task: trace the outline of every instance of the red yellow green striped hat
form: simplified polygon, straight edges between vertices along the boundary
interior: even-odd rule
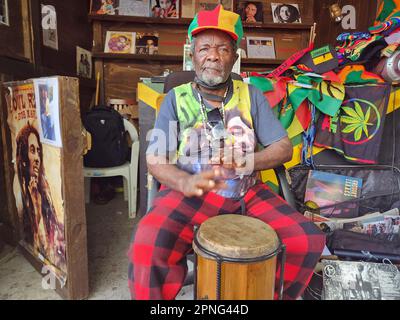
[[[243,36],[243,28],[240,16],[232,11],[224,10],[223,5],[218,5],[214,10],[210,11],[204,10],[197,13],[195,17],[191,23],[188,30],[188,34],[190,41],[192,41],[192,37],[198,33],[205,30],[212,29],[220,30],[227,33],[229,35],[239,44]]]

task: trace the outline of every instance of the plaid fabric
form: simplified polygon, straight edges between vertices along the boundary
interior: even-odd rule
[[[209,218],[221,214],[236,213],[241,211],[240,202],[220,196],[214,193],[208,193],[200,198],[187,198],[181,193],[164,187],[158,195],[151,210],[140,222],[135,230],[132,244],[128,254],[130,259],[129,270],[129,285],[132,299],[147,300],[174,299],[179,292],[181,288],[187,273],[186,256],[192,247],[193,233],[193,225],[199,225]],[[293,209],[281,198],[272,192],[267,185],[259,183],[248,191],[244,199],[246,206],[247,215],[260,219],[268,224],[275,230],[282,241],[287,247],[287,260],[285,266],[284,299],[296,299],[303,293],[311,278],[315,266],[319,259],[325,244],[325,238],[323,234],[314,224]],[[280,266],[278,266],[276,281],[279,277]],[[275,298],[278,298],[276,289]]]

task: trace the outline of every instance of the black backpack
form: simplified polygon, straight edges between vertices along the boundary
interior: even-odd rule
[[[83,124],[85,128],[92,136],[92,148],[84,157],[84,167],[95,167],[100,168],[118,166],[124,164],[128,158],[128,144],[125,135],[125,131],[123,121],[123,117],[116,111],[109,107],[103,106],[99,106],[86,113],[83,120]]]

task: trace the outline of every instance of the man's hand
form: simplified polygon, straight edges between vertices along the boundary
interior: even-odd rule
[[[233,170],[243,168],[246,166],[247,157],[246,153],[242,151],[242,149],[235,148],[231,146],[227,146],[221,149],[219,153],[211,159],[209,163],[213,165],[221,165],[224,169]]]
[[[218,178],[221,177],[221,173],[219,169],[213,169],[215,170],[206,171],[195,175],[191,175],[189,178],[182,181],[182,191],[185,197],[193,197],[195,196],[200,197],[206,193],[206,192],[213,191],[226,188],[226,184],[222,181],[217,181]]]

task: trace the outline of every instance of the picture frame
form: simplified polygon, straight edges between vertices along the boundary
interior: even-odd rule
[[[118,14],[124,16],[133,16],[150,17],[150,0],[119,0]]]
[[[239,1],[238,6],[236,11],[241,17],[243,24],[262,24],[263,22],[263,3],[258,1]]]
[[[266,59],[276,59],[275,47],[274,40],[272,37],[257,37],[249,36],[251,37],[246,37],[247,45],[247,58]]]
[[[79,77],[91,79],[92,77],[93,64],[92,61],[92,53],[89,51],[78,46],[76,48],[77,74]]]
[[[59,108],[60,104],[59,89],[59,85],[58,78],[40,78],[34,80],[34,84],[36,104],[36,113],[38,117],[38,125],[40,137],[40,141],[58,148],[62,148],[62,143],[60,121],[60,112]]]
[[[240,75],[241,71],[241,63],[242,53],[242,49],[240,48],[237,49],[238,58],[235,63],[233,67],[232,68],[232,72]]]
[[[233,0],[181,0],[182,6],[181,18],[194,18],[195,14],[199,12],[201,10],[213,10],[219,3],[223,6],[225,10],[234,11],[233,2]]]
[[[176,19],[179,18],[180,14],[180,5],[179,0],[151,0],[151,6],[150,13],[151,17],[160,18]]]
[[[91,0],[91,4],[90,11],[92,14],[107,15],[117,15],[119,14],[118,10],[119,4],[119,0]]]
[[[8,0],[0,0],[0,25],[10,26],[9,18],[8,4]]]
[[[104,53],[131,54],[135,54],[136,32],[117,31],[108,31],[107,30]]]
[[[135,53],[138,54],[146,54],[151,55],[158,54],[159,34],[158,32],[136,32],[136,36]]]
[[[185,44],[183,48],[184,49],[183,56],[183,71],[193,71],[194,69],[191,56],[191,45],[189,44]]]
[[[288,3],[271,3],[272,15],[274,24],[275,23],[302,23],[300,11],[299,6],[298,4]]]

